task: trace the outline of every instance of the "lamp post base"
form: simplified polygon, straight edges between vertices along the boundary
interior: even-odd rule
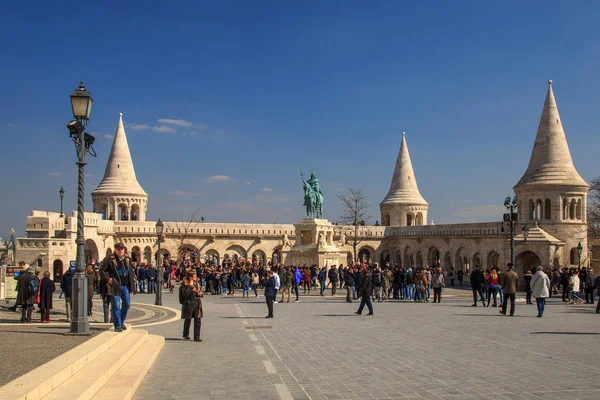
[[[79,272],[74,275],[72,284],[73,288],[72,305],[73,313],[70,326],[70,334],[81,335],[90,335],[90,328],[87,313],[87,300],[88,278],[82,273]]]

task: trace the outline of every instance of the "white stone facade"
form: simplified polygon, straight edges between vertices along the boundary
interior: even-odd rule
[[[578,264],[576,249],[579,242],[587,249],[586,199],[589,186],[579,176],[573,165],[550,84],[528,170],[513,189],[519,198],[518,207],[519,219],[516,230],[516,264],[519,273],[538,265],[565,266]],[[501,266],[510,261],[510,244],[508,228],[502,231],[500,214],[497,222],[438,225],[426,225],[429,205],[419,193],[404,134],[389,193],[380,205],[383,225],[359,227],[358,259],[374,262],[387,262],[405,267],[439,264],[444,268],[467,269],[479,263],[486,268],[496,265]],[[116,242],[123,242],[140,262],[153,262],[158,248],[154,221],[146,221],[147,196],[137,181],[120,117],[104,180],[92,194],[94,211],[104,212],[105,220],[100,213],[85,213],[86,257],[99,260],[112,251]],[[295,224],[179,223],[166,221],[161,253],[175,259],[183,247],[185,256],[197,261],[240,257],[264,262],[283,262],[298,241],[309,240],[312,245],[318,245],[317,233],[307,239],[304,227],[310,220]],[[75,257],[76,211],[65,218],[54,212],[34,211],[27,219],[27,237],[16,239],[16,260],[39,265],[42,269],[53,271],[56,279]],[[335,251],[340,263],[344,258],[338,249],[344,248],[347,258],[352,258],[352,245],[341,246],[341,231],[351,231],[352,227],[334,227],[316,225],[323,233],[322,253],[333,260]],[[529,238],[525,242],[520,230],[526,225],[530,228]],[[136,212],[137,221],[119,219],[125,211],[129,217]],[[111,211],[115,212],[115,220],[108,220]],[[587,254],[582,254],[582,262],[587,263]]]

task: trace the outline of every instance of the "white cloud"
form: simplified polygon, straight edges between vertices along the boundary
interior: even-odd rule
[[[12,128],[16,126],[14,123],[7,123],[6,126],[10,128]]]
[[[148,130],[152,128],[148,125],[144,124],[135,124],[135,123],[131,125],[130,124],[129,128],[136,131],[139,130]]]
[[[106,134],[104,134],[103,137],[109,140],[113,140],[114,139],[114,135]]]
[[[48,175],[52,177],[58,177],[63,176],[63,172],[55,171],[51,172],[49,172]]]
[[[163,133],[175,133],[176,131],[175,129],[165,126],[157,126],[150,128],[154,131],[155,131]]]
[[[209,182],[210,183],[215,182],[219,182],[230,181],[234,179],[226,175],[216,175],[205,179],[205,182]]]
[[[247,182],[249,181],[245,182],[247,185],[251,185],[251,182]]]
[[[192,192],[181,190],[174,190],[168,192],[169,196],[184,197],[190,197],[197,196],[200,194],[196,192]]]
[[[85,176],[87,178],[94,178],[96,175],[92,173],[86,173]]]
[[[182,132],[181,135],[184,136],[194,136],[201,135],[201,133],[196,131],[193,131],[189,132]]]
[[[165,124],[174,125],[182,127],[188,127],[192,126],[192,122],[187,121],[182,119],[158,119],[158,123],[161,124]]]
[[[276,189],[268,187],[263,187],[262,190],[264,192],[272,192]]]

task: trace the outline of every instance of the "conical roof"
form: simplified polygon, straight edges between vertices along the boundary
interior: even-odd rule
[[[514,188],[526,185],[558,185],[589,186],[578,173],[573,164],[571,156],[553,92],[552,81],[548,81],[548,89],[537,133],[528,168],[523,176]]]
[[[143,196],[148,196],[138,182],[136,176],[128,144],[122,120],[122,113],[120,113],[118,123],[111,150],[105,171],[104,178],[92,194],[128,195]]]
[[[381,204],[405,204],[428,205],[428,204],[419,192],[408,149],[404,132],[403,131],[401,144],[392,179],[389,191]]]

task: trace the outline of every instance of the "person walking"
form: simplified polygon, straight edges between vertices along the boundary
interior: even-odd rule
[[[65,273],[61,278],[60,287],[64,295],[65,303],[66,317],[68,323],[71,319],[72,293],[72,282],[74,274],[74,268],[69,267]]]
[[[243,298],[249,298],[249,294],[251,281],[252,279],[250,275],[246,269],[244,269],[243,274],[242,272],[241,278]]]
[[[324,292],[326,289],[326,284],[327,276],[326,267],[323,267],[320,271],[318,275],[318,277],[320,285],[320,295],[323,296],[324,296]]]
[[[490,302],[493,296],[493,307],[497,307],[497,297],[499,289],[500,283],[500,277],[498,274],[497,267],[492,267],[489,277],[488,294],[487,306],[490,307]]]
[[[435,271],[432,277],[431,285],[433,289],[434,293],[434,298],[433,303],[441,303],[441,295],[443,288],[445,285],[445,278],[441,267],[435,269]]]
[[[201,342],[200,336],[201,326],[201,319],[203,316],[202,304],[201,299],[203,297],[203,293],[199,287],[197,274],[195,269],[189,269],[186,274],[186,276],[182,281],[179,291],[179,301],[182,306],[181,313],[181,319],[184,319],[183,334],[183,338],[186,340],[190,340],[190,326],[193,318],[194,324],[194,341]]]
[[[273,307],[276,296],[275,284],[275,280],[273,277],[273,271],[268,269],[267,274],[267,279],[265,283],[265,291],[264,293],[268,310],[268,315],[264,318],[273,318]]]
[[[514,265],[511,263],[507,263],[507,271],[502,275],[501,284],[504,294],[504,300],[500,314],[506,315],[507,307],[509,300],[511,304],[510,309],[510,316],[514,316],[515,308],[515,298],[518,285],[518,275],[513,270]]]
[[[287,303],[291,302],[290,301],[291,293],[291,289],[293,285],[294,275],[294,274],[290,269],[290,267],[285,267],[284,277],[283,278],[283,282],[284,288],[282,292],[281,303],[285,302],[284,301],[285,296],[287,293]]]
[[[53,293],[55,292],[56,288],[55,284],[50,278],[50,271],[44,271],[43,278],[40,284],[40,300],[39,307],[41,311],[41,323],[50,323],[50,311],[52,308]]]
[[[38,278],[35,275],[35,267],[28,267],[25,271],[21,273],[18,279],[18,292],[17,296],[19,300],[19,306],[20,304],[22,313],[21,318],[21,323],[32,323],[32,318],[33,308],[36,301],[39,290],[40,283]]]
[[[85,273],[87,279],[88,291],[88,300],[87,298],[88,306],[88,313],[87,311],[88,316],[92,316],[93,302],[94,291],[93,289],[96,276],[92,265],[87,265]]]
[[[470,274],[470,281],[472,289],[474,303],[472,304],[473,308],[477,306],[478,296],[479,295],[481,299],[482,304],[484,307],[486,306],[482,288],[484,277],[483,272],[480,265],[477,264],[474,271]]]
[[[294,273],[293,289],[296,296],[295,302],[299,302],[299,286],[302,280],[302,275],[298,267],[296,265]]]
[[[544,273],[542,266],[538,266],[535,270],[536,271],[531,280],[531,289],[532,295],[536,300],[537,307],[538,313],[537,317],[542,318],[544,311],[546,298],[549,297],[550,287],[550,280],[548,276]]]
[[[336,289],[339,281],[339,277],[338,272],[335,265],[334,264],[328,272],[328,275],[329,281],[331,285],[332,295],[333,297],[336,293]]]
[[[107,285],[107,292],[111,300],[111,307],[114,329],[117,333],[127,329],[125,323],[130,305],[130,294],[135,292],[136,288],[133,268],[129,257],[126,253],[124,243],[117,243],[114,247],[114,252],[103,260],[101,264],[100,271],[101,278],[105,280]]]
[[[358,310],[354,313],[361,315],[365,305],[368,307],[369,313],[366,315],[374,315],[373,308],[371,301],[371,297],[373,293],[373,287],[371,274],[367,271],[366,267],[363,267],[361,275],[362,275],[360,290],[359,289],[358,293],[361,298],[361,302]]]
[[[372,275],[372,281],[374,288],[374,292],[375,298],[377,302],[381,302],[382,301],[383,293],[383,278],[380,270],[376,267],[373,272]]]

